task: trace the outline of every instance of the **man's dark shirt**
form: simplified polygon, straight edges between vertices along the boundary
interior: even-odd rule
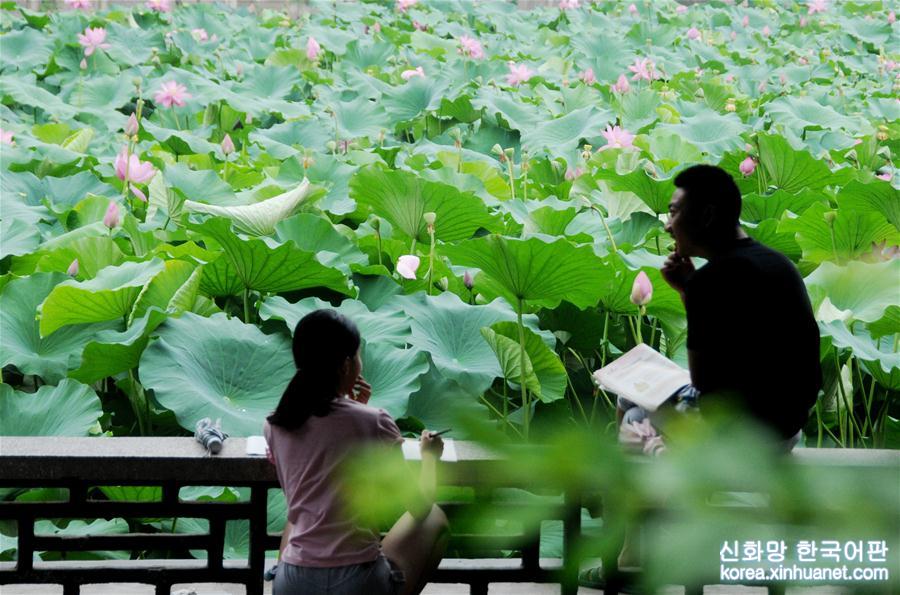
[[[814,405],[822,382],[819,355],[819,334],[804,283],[794,264],[781,254],[747,237],[736,241],[731,249],[711,260],[690,278],[685,288],[685,299],[688,327],[687,345],[698,357],[699,369],[693,370],[692,382],[701,394],[730,391],[747,411],[786,438],[793,436],[806,422],[809,408]],[[701,395],[700,404],[702,411],[704,400]]]

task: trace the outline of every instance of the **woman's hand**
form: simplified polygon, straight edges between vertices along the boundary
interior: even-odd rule
[[[421,435],[420,442],[420,450],[424,458],[425,454],[432,456],[436,459],[439,459],[443,451],[444,445],[442,438],[435,433],[427,430],[424,430]]]
[[[371,385],[360,375],[355,382],[350,394],[349,397],[353,400],[366,405],[369,401],[371,396]]]

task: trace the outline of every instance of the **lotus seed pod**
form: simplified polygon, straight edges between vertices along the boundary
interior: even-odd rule
[[[423,214],[423,218],[428,225],[433,226],[435,222],[436,218],[436,213],[432,212],[427,212]]]
[[[503,149],[499,144],[495,144],[490,151],[494,154],[503,156]]]
[[[327,151],[332,152],[332,153],[336,151],[337,147],[337,143],[336,142],[332,140],[333,141],[329,141],[326,143],[326,147]]]
[[[438,280],[438,285],[441,289],[443,291],[447,291],[449,287],[449,282],[447,277],[442,277],[442,278]]]

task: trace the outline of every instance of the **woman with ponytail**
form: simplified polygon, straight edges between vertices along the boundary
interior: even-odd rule
[[[404,514],[381,541],[375,531],[358,524],[342,507],[339,468],[352,450],[366,443],[393,445],[398,451],[403,440],[394,420],[383,410],[367,406],[372,389],[361,375],[360,336],[354,323],[333,310],[321,309],[304,316],[295,329],[292,348],[297,370],[274,412],[268,417],[263,429],[269,452],[287,500],[288,520],[282,539],[281,556],[273,587],[273,595],[312,594],[350,595],[415,594],[422,590],[431,571],[437,567],[447,542],[447,518],[433,502],[436,464],[444,447],[440,438],[427,431],[422,433],[422,486],[427,505]]]

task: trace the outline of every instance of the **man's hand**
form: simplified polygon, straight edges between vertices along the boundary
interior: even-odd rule
[[[367,404],[369,402],[371,395],[371,385],[361,376],[359,376],[354,384],[350,397],[351,399],[363,404]]]
[[[432,455],[435,459],[439,459],[443,451],[444,445],[442,438],[433,432],[426,430],[424,430],[421,435],[420,442],[420,449],[424,459],[425,454]]]
[[[675,252],[669,255],[662,268],[661,273],[665,281],[683,297],[685,286],[688,280],[694,273],[695,269],[689,257],[684,257]]]

